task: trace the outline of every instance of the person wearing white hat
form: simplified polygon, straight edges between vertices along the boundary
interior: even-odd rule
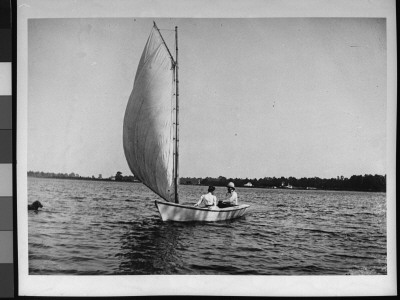
[[[226,200],[218,202],[218,207],[221,208],[235,206],[239,205],[238,204],[238,198],[237,194],[235,190],[235,186],[233,182],[229,182],[227,186]]]

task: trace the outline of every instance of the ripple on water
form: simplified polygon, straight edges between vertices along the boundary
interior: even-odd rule
[[[251,205],[245,217],[235,220],[213,223],[190,223],[186,224],[161,221],[154,205],[155,195],[141,184],[131,183],[28,178],[28,201],[40,200],[44,206],[43,211],[28,214],[29,254],[29,274],[117,275],[122,274],[221,274],[284,275],[367,275],[386,274],[386,206],[385,193],[369,193],[250,189],[238,189],[239,199]],[[206,191],[206,186],[181,186],[183,202],[195,203],[200,195]],[[225,190],[217,187],[216,194],[220,198]]]

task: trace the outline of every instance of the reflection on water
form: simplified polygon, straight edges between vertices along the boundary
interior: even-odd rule
[[[386,203],[385,194],[375,193],[250,189],[238,189],[240,201],[251,205],[246,215],[240,219],[211,223],[190,223],[162,222],[154,205],[155,195],[142,185],[135,183],[103,182],[28,178],[29,203],[38,200],[45,206],[39,213],[29,212],[29,274],[250,274],[267,275],[386,274]],[[194,186],[181,186],[182,198],[187,203],[195,204],[200,195],[206,191],[206,187]],[[222,196],[226,189],[216,188],[217,197]]]
[[[121,235],[121,252],[118,254],[121,260],[118,271],[119,274],[131,274],[134,270],[138,270],[138,274],[174,274],[176,271],[174,266],[180,262],[175,249],[179,246],[179,239],[180,231],[174,229],[172,224],[161,224],[162,222],[158,220],[152,220],[153,226],[148,226],[142,223],[132,223],[126,232]]]

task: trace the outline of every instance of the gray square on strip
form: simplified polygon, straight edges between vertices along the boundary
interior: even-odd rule
[[[0,196],[12,196],[12,165],[11,163],[9,164],[0,164]]]
[[[5,263],[12,263],[13,261],[13,231],[0,231],[0,264]]]
[[[12,130],[0,130],[0,163],[12,163]]]
[[[13,198],[11,197],[0,197],[0,231],[14,230],[13,229]]]
[[[0,96],[0,130],[3,129],[12,129],[12,97],[10,96]]]

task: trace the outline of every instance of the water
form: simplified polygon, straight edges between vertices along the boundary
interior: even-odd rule
[[[186,223],[162,222],[153,202],[158,197],[141,184],[132,183],[28,178],[28,203],[39,200],[45,208],[37,213],[29,211],[29,274],[42,274],[104,275],[113,274],[205,274],[300,275],[351,275],[386,274],[386,199],[384,193],[344,192],[293,190],[276,190],[245,188],[238,188],[239,202],[251,205],[244,217],[234,220],[212,223]],[[206,192],[207,187],[197,186],[181,186],[181,202],[196,203],[201,194]],[[217,198],[225,193],[225,188],[219,187],[215,190]]]

